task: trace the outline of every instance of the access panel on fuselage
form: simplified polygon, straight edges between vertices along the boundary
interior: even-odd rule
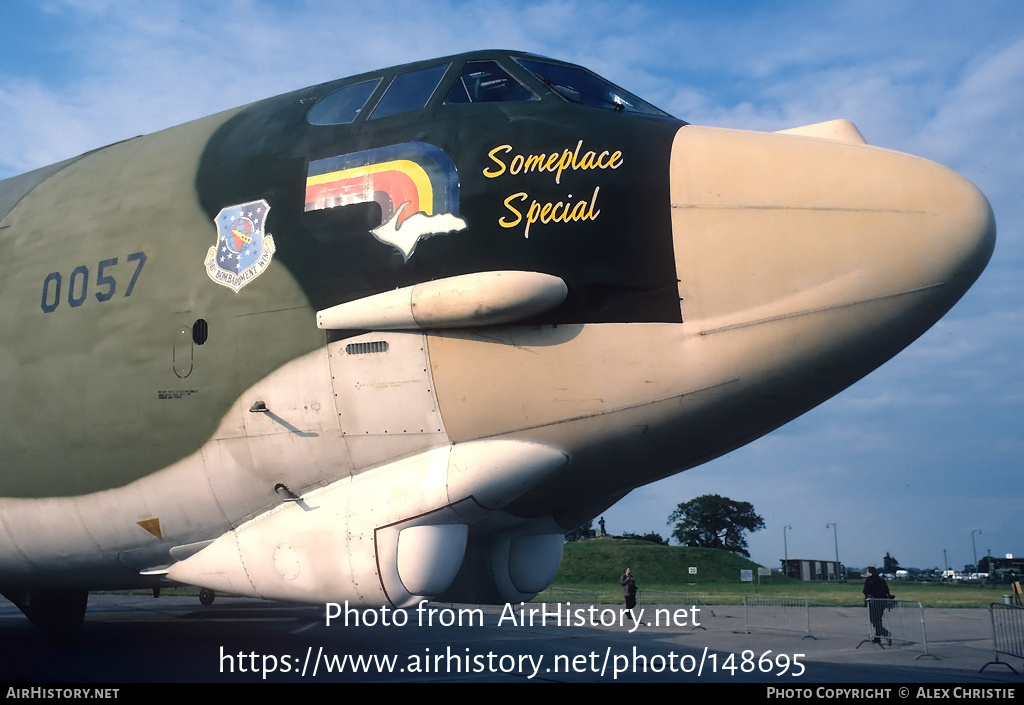
[[[330,344],[328,349],[335,403],[342,432],[355,467],[359,468],[391,458],[444,444],[447,440],[437,403],[424,335],[418,333],[388,332],[366,334]]]

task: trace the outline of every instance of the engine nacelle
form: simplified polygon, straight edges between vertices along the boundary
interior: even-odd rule
[[[166,573],[171,580],[226,592],[275,599],[316,603],[348,601],[352,605],[403,607],[439,595],[453,582],[463,562],[471,526],[566,465],[570,458],[562,451],[534,443],[494,440],[448,446],[416,455],[306,493],[302,498],[286,502],[227,532],[197,553],[171,566]],[[561,535],[552,571],[553,540],[524,537],[495,542],[499,564],[513,567],[500,569],[516,596],[543,589],[541,574],[553,576],[561,556]],[[538,563],[535,551],[539,548],[546,558]]]
[[[513,603],[529,600],[552,583],[560,564],[565,540],[564,533],[506,534],[484,536],[469,542],[460,572],[452,584],[439,598],[443,601],[474,603]],[[553,527],[553,522],[546,522],[548,531]]]

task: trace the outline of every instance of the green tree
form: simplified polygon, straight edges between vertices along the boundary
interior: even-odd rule
[[[722,549],[749,557],[745,533],[765,528],[763,519],[755,513],[752,505],[747,502],[740,502],[718,495],[703,495],[687,502],[679,504],[669,517],[667,524],[675,524],[672,534],[681,545]]]
[[[886,574],[895,574],[900,568],[898,561],[887,552],[883,559],[883,565],[882,572]]]

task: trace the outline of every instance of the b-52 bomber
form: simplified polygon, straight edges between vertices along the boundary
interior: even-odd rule
[[[186,584],[217,591],[302,602],[404,607],[425,599],[483,603],[527,600],[551,582],[560,562],[564,535],[640,486],[714,459],[771,431],[853,384],[920,336],[960,298],[985,268],[996,240],[993,215],[985,197],[964,178],[930,161],[867,145],[853,124],[840,120],[770,134],[688,125],[579,66],[513,51],[482,51],[391,68],[307,88],[104,148],[0,182],[4,399],[0,423],[0,591],[38,625],[58,632],[82,621],[89,590]]]

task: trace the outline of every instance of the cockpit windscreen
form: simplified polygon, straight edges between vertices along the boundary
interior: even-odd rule
[[[571,102],[601,108],[625,112],[662,116],[668,116],[666,113],[589,71],[579,67],[542,61],[533,58],[517,57],[518,62],[561,96]]]

